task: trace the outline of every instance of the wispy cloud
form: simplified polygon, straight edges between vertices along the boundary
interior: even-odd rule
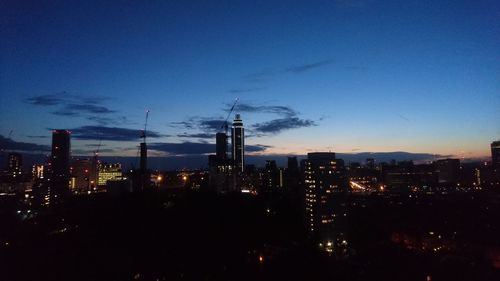
[[[47,145],[41,145],[33,143],[21,142],[15,141],[9,138],[3,137],[5,136],[0,135],[0,149],[6,151],[6,150],[11,151],[24,151],[28,152],[45,151],[50,151],[50,147]]]
[[[409,119],[403,115],[398,113],[397,115],[396,113],[397,116],[404,120],[408,122],[411,120]]]
[[[215,153],[215,144],[211,143],[201,142],[183,142],[179,143],[151,143],[148,145],[149,149],[164,152],[170,155],[199,155],[206,154]],[[245,150],[249,152],[262,152],[271,146],[259,145],[245,145]]]
[[[327,60],[326,60],[310,63],[299,65],[297,65],[291,66],[285,69],[285,72],[290,73],[296,74],[300,74],[314,69],[326,66],[334,62],[332,61],[334,60],[329,59]]]
[[[107,97],[94,95],[90,95],[84,96],[80,95],[72,94],[66,91],[62,91],[53,94],[37,95],[26,99],[26,103],[27,102],[34,105],[43,106],[51,106],[69,104],[74,103],[78,104],[82,103],[89,104],[93,104],[104,101],[110,99]]]
[[[117,117],[112,114],[117,112],[100,103],[109,99],[108,97],[98,96],[83,96],[69,93],[65,91],[57,93],[53,94],[33,96],[24,100],[28,103],[37,106],[55,108],[50,113],[58,116],[73,117],[81,117],[91,121],[97,122],[100,125],[119,124],[123,123],[125,117]]]
[[[284,116],[294,116],[298,114],[298,112],[293,109],[292,108],[287,106],[273,105],[254,105],[247,103],[239,103],[236,107],[236,111],[240,112],[253,113],[267,113],[276,114]],[[229,106],[226,110],[227,111],[229,110]]]
[[[215,138],[215,136],[214,134],[204,133],[184,133],[182,134],[178,134],[177,137],[186,138],[196,138],[207,139],[211,139]]]
[[[279,69],[266,68],[260,71],[248,74],[242,77],[243,80],[247,82],[258,83],[262,83],[267,81],[277,76],[288,74],[302,74],[315,69],[319,68],[324,67],[333,63],[333,59],[324,59],[324,60],[306,63],[296,65],[292,65]],[[258,90],[261,87],[257,87]]]
[[[369,6],[373,0],[335,0],[336,5],[340,7],[351,8],[365,8]]]
[[[250,88],[234,88],[229,90],[228,92],[231,93],[235,94],[244,93],[259,91],[260,91],[266,88],[264,87],[254,87]]]
[[[72,137],[76,139],[87,140],[95,140],[118,141],[136,141],[140,139],[141,134],[139,130],[135,129],[122,128],[118,127],[94,126],[83,126],[69,130],[72,132]],[[157,138],[166,136],[157,132],[151,131],[147,131],[147,138]]]
[[[262,137],[266,135],[273,135],[288,130],[314,126],[318,125],[313,120],[305,119],[299,117],[299,112],[288,106],[278,105],[258,105],[242,102],[235,107],[235,112],[241,113],[264,114],[271,114],[279,117],[266,122],[246,125],[248,138],[257,137]],[[185,132],[176,136],[180,137],[187,138],[213,139],[216,132],[224,131],[224,120],[217,118],[192,117],[184,121],[171,123],[172,126],[188,130],[192,130],[195,132]],[[227,104],[224,110],[229,112],[231,105]],[[230,126],[229,121],[226,125]]]
[[[276,119],[261,123],[254,124],[251,128],[258,133],[269,134],[276,134],[286,130],[301,128],[306,127],[316,126],[316,123],[312,120],[305,119],[301,119],[297,117],[291,117],[285,118]]]
[[[205,133],[214,133],[219,131],[224,128],[225,120],[216,118],[198,117],[191,117],[186,120],[187,121],[173,122],[169,124],[174,127],[192,130],[200,130]],[[229,125],[229,122],[226,124]]]
[[[75,155],[81,155],[79,156],[88,155],[94,155],[95,151],[93,150],[78,149],[74,149],[73,151],[72,149],[72,154]],[[107,149],[101,149],[100,148],[99,153],[113,153],[117,151],[113,149],[105,148]]]

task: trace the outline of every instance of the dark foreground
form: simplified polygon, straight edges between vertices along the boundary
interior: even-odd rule
[[[339,199],[344,205],[346,224],[339,226],[346,237],[347,250],[341,253],[328,254],[319,250],[302,225],[301,209],[283,194],[272,194],[262,197],[238,195],[219,196],[198,192],[191,193],[164,191],[114,197],[104,194],[76,197],[61,206],[31,210],[3,198],[0,216],[0,280],[430,280],[500,280],[500,201],[497,193],[488,193],[421,196],[395,195],[346,195]]]

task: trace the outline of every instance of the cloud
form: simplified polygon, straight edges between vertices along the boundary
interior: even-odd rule
[[[71,111],[62,110],[59,110],[55,111],[50,112],[55,115],[61,116],[72,117],[80,116],[80,113]]]
[[[164,152],[170,155],[193,155],[208,154],[215,153],[215,144],[203,142],[183,142],[181,143],[150,143],[148,146],[149,149]],[[256,144],[258,145],[245,145],[245,151],[250,152],[261,152],[265,150],[271,146]]]
[[[257,106],[246,103],[240,103],[236,105],[235,111],[239,112],[254,113],[267,113],[276,114],[284,116],[294,116],[298,114],[298,112],[291,108],[287,106],[270,106],[266,105],[262,106]],[[228,108],[225,110],[227,111],[230,109]]]
[[[299,128],[306,127],[316,126],[316,123],[312,120],[305,119],[301,119],[297,117],[292,117],[288,118],[284,118],[276,119],[269,121],[255,124],[251,127],[257,132],[268,134],[276,134],[286,130],[295,129]]]
[[[84,104],[67,104],[63,106],[63,107],[56,111],[50,112],[55,115],[66,116],[80,116],[83,114],[107,114],[116,112],[104,106],[95,105],[91,104],[87,104],[83,103]],[[86,119],[103,120],[95,116],[90,116]]]
[[[34,96],[27,99],[25,100],[29,103],[34,105],[45,106],[50,106],[57,105],[61,103],[66,99],[60,95],[65,95],[63,94],[67,92],[63,92],[58,94],[42,95]]]
[[[248,103],[238,103],[234,112],[242,113],[271,114],[277,115],[281,118],[274,119],[269,121],[246,126],[248,134],[247,138],[256,137],[261,137],[270,134],[276,134],[282,131],[287,130],[305,127],[316,126],[315,122],[311,120],[299,118],[299,112],[288,106],[276,105],[256,105]],[[199,132],[187,132],[177,135],[178,137],[189,138],[214,139],[214,133],[224,131],[224,120],[216,118],[192,117],[185,121],[170,123],[176,127],[180,127],[186,130],[196,130]],[[227,103],[225,111],[230,111],[231,105]],[[230,127],[230,122],[227,122],[228,127]]]
[[[95,140],[118,141],[136,141],[140,140],[141,130],[116,127],[94,126],[81,126],[81,127],[70,129],[73,138],[83,140]],[[166,136],[157,132],[151,131],[147,131],[147,138],[157,138]]]
[[[410,119],[409,119],[403,115],[398,113],[396,115],[402,119],[408,122],[410,122]]]
[[[174,127],[179,127],[185,129],[195,129],[200,130],[206,133],[213,133],[221,131],[224,127],[225,120],[221,119],[208,118],[202,117],[192,117],[187,120],[179,122],[175,122],[169,123]],[[225,123],[229,126],[229,122]]]
[[[371,4],[372,0],[335,0],[336,5],[340,7],[351,8],[365,8],[369,6]]]
[[[31,97],[25,100],[30,104],[40,106],[48,106],[57,108],[49,113],[59,116],[72,117],[83,117],[88,120],[96,122],[100,125],[117,124],[124,123],[122,122],[125,117],[110,117],[110,114],[117,112],[103,105],[97,104],[109,99],[108,97],[98,96],[85,96],[70,94],[65,91],[59,93],[46,95],[40,95]]]
[[[25,137],[32,138],[47,138],[50,136],[46,135],[29,135]]]
[[[113,113],[116,111],[111,110],[106,107],[92,104],[69,104],[65,106],[65,109],[69,111],[90,113],[101,114]]]
[[[82,103],[89,104],[94,104],[98,102],[101,102],[105,100],[109,100],[109,97],[99,96],[84,96],[73,94],[71,94],[66,91],[62,91],[57,93],[52,94],[40,95],[34,96],[26,99],[26,103],[27,102],[34,105],[43,106],[51,106],[65,104],[73,104],[71,103],[78,104]]]
[[[46,151],[50,151],[50,147],[47,145],[42,145],[31,143],[22,142],[18,142],[0,135],[0,148],[5,151],[25,151],[29,152]]]
[[[215,132],[220,131],[223,127],[224,129],[224,124],[230,125],[229,122],[225,122],[225,120],[219,119],[207,119],[203,120],[200,120],[198,124],[200,129],[207,131],[210,131]]]
[[[285,69],[285,72],[290,73],[296,74],[300,74],[316,68],[322,67],[330,64],[334,61],[330,59],[326,60],[320,61],[317,62],[299,65],[291,66]]]
[[[252,92],[259,91],[265,89],[264,87],[255,87],[251,88],[237,88],[231,89],[227,92],[235,94],[242,93]]]
[[[215,137],[215,135],[214,134],[204,133],[194,133],[190,134],[188,133],[184,133],[182,134],[178,134],[177,137],[186,138],[199,138],[214,139]]]
[[[266,68],[261,71],[248,74],[242,77],[243,80],[247,82],[260,83],[264,82],[272,78],[280,75],[289,74],[301,74],[314,69],[326,66],[333,63],[333,59],[327,59],[323,60],[309,63],[305,63],[300,65],[292,65],[278,70],[270,68]]]
[[[267,80],[273,76],[277,75],[279,73],[269,68],[267,68],[263,70],[258,72],[248,74],[242,77],[243,79],[244,80],[248,82],[257,82],[257,83],[266,81]]]
[[[79,156],[87,155],[91,155],[93,156],[95,152],[94,150],[76,149],[75,149],[71,151],[72,153],[72,155],[81,155]],[[116,150],[107,148],[108,149],[101,149],[99,150],[99,154],[104,153],[112,153]]]

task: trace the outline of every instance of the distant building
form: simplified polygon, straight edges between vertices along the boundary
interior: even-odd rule
[[[118,164],[100,164],[99,166],[98,181],[98,186],[102,187],[106,186],[108,181],[114,181],[121,180],[123,175],[122,172],[121,164],[117,163]]]
[[[88,190],[90,189],[90,183],[92,176],[92,161],[88,159],[79,159],[72,162],[72,175],[74,179],[74,188],[81,191]]]
[[[34,164],[32,168],[32,175],[34,180],[37,180],[44,179],[45,171],[45,166],[42,164]]]
[[[51,174],[51,184],[52,188],[51,195],[55,197],[67,194],[69,190],[70,170],[70,139],[71,133],[67,130],[53,130],[52,137],[52,150],[50,162]]]
[[[495,141],[491,143],[491,152],[492,164],[494,168],[499,169],[500,167],[500,139],[499,141]]]
[[[282,187],[282,175],[280,178],[280,171],[277,166],[275,160],[266,160],[263,183],[264,187],[264,190],[273,190],[277,188],[278,187]]]
[[[375,159],[373,158],[367,158],[366,161],[366,167],[369,169],[375,169]]]
[[[243,123],[240,114],[236,114],[235,118],[232,125],[232,135],[231,133],[232,141],[232,158],[235,172],[244,172],[244,132]]]
[[[438,174],[438,183],[442,185],[455,185],[459,182],[460,170],[460,159],[443,159],[441,160],[437,160],[435,164],[436,171]]]
[[[308,153],[305,163],[305,169],[304,173],[306,194],[305,195],[306,221],[308,228],[315,239],[319,241],[330,250],[337,237],[337,233],[335,232],[334,221],[338,220],[337,216],[341,216],[341,213],[334,202],[336,195],[346,190],[346,179],[343,170],[343,161],[335,158],[335,153],[329,152],[320,152],[318,153]]]
[[[9,153],[8,158],[8,175],[13,178],[20,177],[22,172],[22,155],[19,153]]]
[[[500,139],[499,141],[495,141],[491,143],[491,148],[492,168],[492,186],[500,186]]]

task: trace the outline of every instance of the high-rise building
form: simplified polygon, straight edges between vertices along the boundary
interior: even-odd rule
[[[500,167],[500,139],[499,141],[495,141],[491,143],[491,151],[492,165],[495,167]]]
[[[500,186],[500,139],[499,141],[495,141],[491,143],[491,148],[492,168],[492,185],[495,186]]]
[[[460,168],[460,159],[443,159],[441,160],[437,160],[435,164],[436,166],[436,171],[438,174],[438,183],[446,185],[454,185],[459,182]]]
[[[240,114],[236,114],[235,118],[232,125],[232,158],[235,172],[244,172],[244,132],[243,123]]]
[[[305,193],[306,222],[312,236],[324,246],[327,251],[331,251],[340,234],[335,232],[335,223],[345,214],[339,209],[339,204],[335,204],[335,195],[344,191],[347,183],[343,170],[343,161],[335,158],[335,153],[329,152],[321,152],[317,153],[309,153],[305,162],[305,183],[306,195]]]
[[[216,155],[218,164],[224,163],[226,161],[227,157],[227,138],[226,133],[216,133]]]
[[[20,177],[22,172],[22,155],[19,153],[9,153],[8,158],[8,175],[13,178]]]
[[[51,181],[51,186],[53,187],[52,194],[56,197],[61,195],[65,195],[69,190],[70,170],[70,139],[71,133],[67,130],[53,130],[52,137],[52,151],[51,155],[50,166],[52,174]]]
[[[264,190],[273,190],[280,186],[280,171],[278,168],[275,160],[266,160],[263,183],[264,187]]]

